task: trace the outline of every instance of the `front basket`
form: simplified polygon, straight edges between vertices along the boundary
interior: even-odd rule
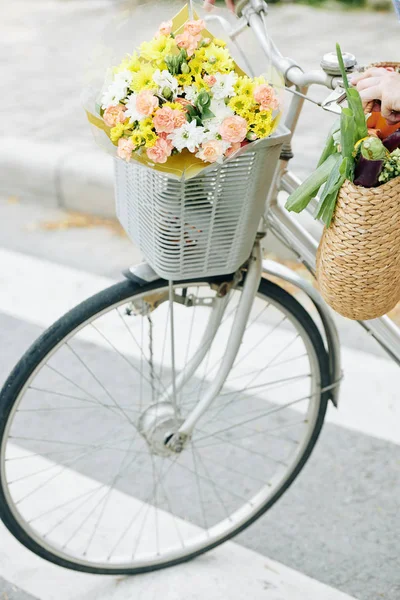
[[[119,220],[130,238],[139,248],[150,265],[160,277],[170,280],[184,279],[233,273],[244,263],[249,256],[264,209],[269,188],[273,180],[282,145],[289,135],[286,129],[279,127],[276,133],[270,137],[245,147],[239,155],[218,166],[207,168],[197,176],[187,180],[178,180],[134,162],[128,163],[115,159],[115,170],[116,210]]]

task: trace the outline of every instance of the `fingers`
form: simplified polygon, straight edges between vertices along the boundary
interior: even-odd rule
[[[360,94],[363,105],[364,110],[370,111],[373,106],[373,102],[378,100],[382,100],[382,93],[381,86],[377,86],[369,87],[365,89],[360,91]]]
[[[360,92],[371,87],[379,86],[381,82],[381,78],[379,77],[368,77],[368,78],[361,80],[357,83],[357,90]]]
[[[368,79],[372,77],[381,77],[387,73],[388,69],[380,67],[372,67],[364,71],[366,72],[351,75],[351,83],[356,86],[360,81]]]

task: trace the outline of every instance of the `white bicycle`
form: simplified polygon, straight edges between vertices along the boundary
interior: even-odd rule
[[[283,58],[266,34],[266,6],[262,0],[241,2],[240,17],[233,37],[250,25],[262,48],[295,93],[284,125],[263,146],[269,161],[257,161],[257,151],[249,151],[196,181],[196,197],[189,183],[184,192],[184,212],[177,217],[174,206],[158,211],[158,230],[164,223],[165,241],[149,244],[148,255],[155,257],[155,246],[162,245],[157,273],[172,265],[183,277],[163,279],[146,263],[128,269],[125,280],[85,301],[56,322],[32,346],[12,371],[0,395],[0,516],[10,531],[22,544],[45,559],[74,570],[108,574],[134,574],[174,565],[206,552],[244,530],[270,508],[294,481],[309,457],[321,431],[328,402],[337,403],[341,373],[338,335],[329,311],[316,290],[289,268],[261,258],[260,241],[270,230],[299,256],[300,260],[313,272],[317,242],[281,207],[277,199],[279,190],[293,191],[300,183],[286,168],[291,155],[291,140],[309,85],[318,84],[334,90],[341,81],[335,64],[325,60],[324,70],[304,73],[294,61]],[[387,317],[362,324],[400,365],[400,334]],[[247,194],[258,195],[250,216],[226,221],[223,210],[225,198],[244,198]],[[299,301],[274,281],[278,280],[304,291],[320,316],[319,326]],[[155,198],[175,198],[164,177],[156,174],[148,187]],[[130,183],[130,167],[117,164],[117,190]],[[200,275],[185,276],[185,263],[196,274],[197,257],[201,255]],[[243,220],[253,233],[250,239],[236,228]],[[223,261],[237,267],[221,271]],[[121,205],[120,220],[130,218]],[[249,179],[262,183],[252,188]],[[256,230],[261,214],[263,227]]]

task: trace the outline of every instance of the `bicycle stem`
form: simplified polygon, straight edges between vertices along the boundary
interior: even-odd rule
[[[217,375],[211,384],[193,410],[188,416],[177,432],[177,436],[189,437],[193,431],[200,417],[206,412],[221,390],[230,372],[235,361],[240,347],[256,294],[258,290],[262,273],[262,259],[260,242],[256,241],[254,245],[252,253],[249,260],[247,273],[243,287],[243,289],[226,347],[225,353]]]

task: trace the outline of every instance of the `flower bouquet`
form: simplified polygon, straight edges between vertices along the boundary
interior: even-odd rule
[[[115,157],[117,215],[128,235],[141,249],[147,261],[161,278],[172,279],[217,275],[235,272],[249,257],[282,147],[287,135],[283,126],[275,133],[281,113],[279,96],[275,87],[264,77],[248,77],[233,60],[225,42],[213,36],[206,27],[206,23],[186,6],[172,20],[161,23],[153,39],[143,42],[137,50],[112,69],[102,90],[97,96],[96,109],[87,111],[90,122],[104,133]]]
[[[316,218],[320,218],[326,226],[319,246],[317,261],[317,278],[322,295],[329,305],[342,315],[355,320],[366,320],[379,317],[390,311],[400,299],[400,240],[399,235],[400,209],[400,131],[377,126],[379,120],[368,118],[364,113],[361,99],[357,90],[349,86],[339,45],[337,51],[349,107],[342,109],[340,122],[335,125],[329,136],[317,169],[288,199],[286,205],[288,210],[298,212],[304,209],[319,190],[323,186]]]
[[[269,137],[278,125],[280,113],[279,98],[275,90],[264,77],[249,78],[235,63],[224,41],[213,37],[206,29],[204,19],[190,19],[187,6],[174,19],[161,23],[154,38],[141,44],[137,51],[125,57],[119,65],[113,68],[97,103],[97,114],[88,113],[89,121],[104,130],[116,148],[117,156],[127,161],[134,159],[167,172],[169,165],[173,172],[181,166],[183,172],[189,165],[197,171],[208,164],[220,163],[233,155],[245,145]]]

